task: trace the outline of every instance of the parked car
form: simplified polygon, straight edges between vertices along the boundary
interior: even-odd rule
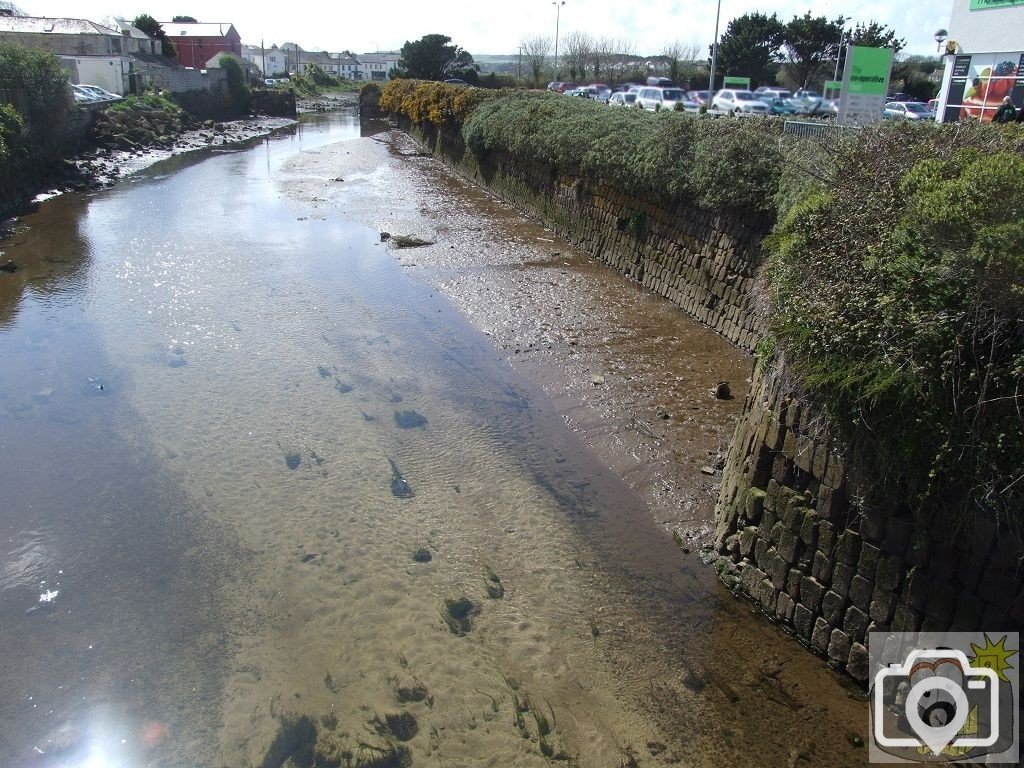
[[[577,83],[573,82],[560,82],[555,90],[560,93],[564,93],[567,91],[576,89],[579,87]]]
[[[907,94],[900,92],[895,93],[887,95],[887,101],[892,102],[907,102],[912,100]]]
[[[636,105],[637,93],[632,93],[619,92],[611,94],[611,95],[607,102],[609,106],[635,107]]]
[[[685,111],[695,112],[699,110],[700,105],[688,98],[683,90],[678,88],[645,87],[640,89],[636,99],[636,106],[642,109],[657,111],[663,109],[675,110],[681,104],[679,108]]]
[[[70,90],[76,104],[95,103],[101,100],[94,95],[76,85],[72,84],[70,86]]]
[[[715,96],[712,103],[713,108],[719,110],[737,115],[742,114],[760,114],[764,115],[769,113],[769,107],[765,102],[760,100],[749,90],[721,89]]]
[[[546,87],[548,91],[558,91],[558,87],[561,85],[561,81],[553,81],[548,83]]]
[[[927,109],[926,105],[920,102],[904,102],[890,101],[885,106],[883,112],[883,117],[889,119],[930,120],[935,120],[935,113]]]
[[[793,95],[790,90],[778,87],[764,86],[760,86],[754,91],[754,95],[767,102],[771,99],[790,99]]]
[[[585,89],[581,88],[574,88],[562,92],[562,95],[568,96],[579,97],[586,97]]]
[[[687,96],[692,100],[703,106],[707,106],[709,103],[709,91],[705,90],[692,90],[687,92]]]
[[[819,101],[823,98],[821,94],[815,91],[807,89],[797,89],[793,95],[794,100],[795,99],[806,101]]]
[[[663,77],[648,77],[646,81],[646,86],[666,88],[677,88],[676,84],[669,78]]]
[[[933,113],[937,112],[938,108],[938,99],[930,99],[926,104],[927,109]]]
[[[122,96],[108,91],[98,86],[85,84],[77,84],[72,87],[84,92],[94,97],[94,101],[98,102],[109,101],[115,101],[122,100]]]
[[[776,97],[767,101],[770,113],[774,115],[791,116],[798,114],[798,108],[789,99]]]
[[[601,83],[593,83],[589,88],[594,90],[595,94],[592,98],[597,101],[603,102],[607,102],[612,93],[612,89],[608,85]]]

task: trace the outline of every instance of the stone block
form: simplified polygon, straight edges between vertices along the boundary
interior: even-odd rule
[[[787,503],[786,510],[781,514],[781,519],[787,530],[796,535],[798,535],[808,512],[806,501],[802,495],[793,492]]]
[[[779,540],[777,544],[777,549],[780,555],[790,564],[796,562],[803,549],[803,545],[799,538],[788,530],[781,531]]]
[[[812,576],[826,586],[831,583],[833,563],[823,552],[819,550],[814,553],[812,568]]]
[[[750,488],[747,492],[745,503],[745,513],[746,519],[750,524],[757,525],[761,518],[763,511],[766,492],[759,488]]]
[[[789,564],[782,558],[774,548],[769,548],[765,558],[767,558],[766,569],[769,577],[775,589],[780,590],[784,589],[789,568]]]
[[[894,632],[916,632],[920,630],[922,622],[922,614],[907,604],[902,602],[898,602],[895,608],[891,627]]]
[[[783,523],[780,521],[775,523],[770,530],[768,538],[770,543],[774,545],[777,545],[786,529]]]
[[[838,628],[832,630],[827,651],[830,661],[841,664],[845,664],[848,658],[851,647],[851,641],[848,635]]]
[[[755,541],[754,548],[754,558],[755,562],[762,565],[766,563],[767,551],[770,545],[767,540],[758,536]]]
[[[818,535],[817,548],[826,554],[831,555],[836,543],[836,526],[828,521],[819,519],[818,524]]]
[[[801,581],[800,592],[800,602],[814,612],[817,613],[821,605],[822,599],[827,591],[825,587],[813,577],[804,576]]]
[[[807,548],[813,549],[817,546],[818,530],[818,519],[816,515],[812,513],[805,514],[800,530],[800,539]]]
[[[871,599],[874,592],[874,582],[858,574],[856,574],[851,581],[848,597],[852,603],[860,608],[865,612],[869,610]]]
[[[944,622],[926,614],[923,618],[921,626],[921,632],[928,632],[941,633],[948,630],[949,626],[948,622]]]
[[[860,554],[861,542],[859,537],[856,533],[846,530],[838,538],[834,555],[836,560],[840,563],[852,566],[856,565]]]
[[[867,681],[870,669],[869,654],[866,648],[862,643],[854,642],[851,646],[846,669],[847,673],[861,684]]]
[[[849,506],[843,493],[825,484],[820,484],[818,491],[816,506],[819,515],[825,519],[841,524],[849,511]]]
[[[895,591],[899,586],[902,581],[904,566],[902,559],[894,555],[882,555],[879,559],[875,574],[875,580],[879,587],[889,590]]]
[[[780,488],[779,483],[774,479],[770,479],[766,489],[766,494],[763,503],[764,509],[774,512],[777,507],[777,500]]]
[[[952,587],[942,583],[934,581],[930,584],[924,610],[925,615],[934,619],[944,626],[948,625],[952,618],[957,598],[956,592]]]
[[[876,583],[876,587],[872,597],[868,612],[871,620],[880,624],[888,624],[892,621],[893,613],[897,600],[895,593],[882,587]]]
[[[814,448],[811,471],[814,477],[819,480],[823,479],[826,472],[828,460],[828,453],[827,446],[823,443],[817,443]]]
[[[882,543],[882,550],[891,555],[903,555],[907,550],[910,540],[913,528],[912,522],[896,518],[890,518],[887,522],[885,536]]]
[[[757,589],[756,598],[765,612],[773,612],[775,607],[779,590],[775,589],[773,583],[768,579],[763,579]]]
[[[777,619],[791,624],[794,614],[795,604],[791,597],[786,592],[781,592],[778,596],[776,606],[776,610],[775,614]]]
[[[868,579],[874,580],[876,570],[881,552],[879,548],[869,543],[862,543],[860,555],[857,562],[856,573]]]
[[[787,577],[785,590],[794,601],[798,601],[800,597],[801,584],[804,574],[797,568],[790,568]]]
[[[863,541],[875,544],[880,544],[884,538],[886,526],[886,515],[883,511],[875,509],[862,509],[859,523],[858,530]]]
[[[833,569],[831,589],[837,593],[845,597],[848,595],[854,574],[853,566],[841,563],[837,563]]]
[[[767,576],[764,571],[753,565],[749,565],[743,569],[740,578],[740,584],[742,591],[751,596],[752,598],[756,596],[760,584]]]
[[[816,619],[812,633],[811,642],[812,647],[822,652],[827,651],[829,645],[832,628],[822,617]]]
[[[757,540],[757,528],[749,526],[740,531],[739,542],[740,555],[748,559],[753,553],[755,544]]]
[[[828,591],[824,594],[821,603],[821,616],[825,618],[831,625],[838,625],[843,617],[847,603],[846,599],[834,592]]]
[[[813,630],[815,617],[813,613],[802,604],[797,604],[794,609],[793,621],[793,625],[799,637],[809,642]]]
[[[869,623],[869,618],[865,613],[855,606],[851,605],[846,610],[842,627],[844,632],[851,638],[857,640],[863,640]]]
[[[777,516],[765,508],[758,526],[758,536],[763,539],[767,540],[770,539],[771,533],[772,530],[777,521]]]
[[[906,575],[901,594],[903,601],[919,612],[923,612],[928,596],[930,588],[930,581],[924,573],[918,570],[913,569]]]

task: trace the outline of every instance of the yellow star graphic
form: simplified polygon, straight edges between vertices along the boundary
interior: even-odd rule
[[[1005,674],[1006,670],[1015,668],[1007,662],[1011,656],[1016,655],[1019,651],[1007,649],[1005,645],[1008,636],[1004,636],[995,644],[985,632],[985,645],[981,646],[971,643],[972,650],[975,655],[971,659],[970,665],[975,668],[988,668],[996,672],[1000,680],[1004,682],[1010,682]]]

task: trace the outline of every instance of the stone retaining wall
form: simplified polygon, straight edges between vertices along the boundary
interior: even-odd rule
[[[540,219],[561,237],[668,300],[746,351],[752,351],[762,335],[763,315],[756,285],[764,258],[760,243],[770,224],[760,218],[740,219],[680,204],[666,206],[626,195],[609,184],[587,179],[568,171],[498,153],[479,159],[466,149],[459,131],[403,123],[403,128],[425,147],[465,177],[489,189],[524,213]]]
[[[716,512],[716,545],[724,557],[718,565],[727,584],[752,598],[767,614],[794,630],[800,640],[863,683],[868,676],[866,634],[875,631],[1017,631],[1024,623],[1024,549],[1016,536],[987,517],[955,520],[949,515],[910,515],[895,505],[888,509],[867,509],[858,502],[872,478],[864,478],[846,461],[810,407],[762,373],[759,366],[729,452]]]

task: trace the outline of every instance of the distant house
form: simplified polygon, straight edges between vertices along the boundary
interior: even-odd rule
[[[332,54],[335,60],[333,73],[345,79],[354,80],[361,79],[362,67],[358,59],[347,51],[342,53]]]
[[[240,35],[231,23],[190,23],[160,22],[167,37],[174,43],[179,63],[183,66],[202,69],[209,60],[221,53],[231,53],[242,59],[242,47]]]
[[[361,80],[383,81],[389,79],[393,71],[401,60],[401,55],[393,52],[385,52],[383,53],[370,53],[359,55],[358,60],[361,66],[362,72]]]
[[[114,17],[107,17],[101,21],[104,26],[119,32],[123,39],[122,47],[124,53],[129,54],[141,53],[146,54],[162,54],[162,49],[160,43],[147,35],[142,31],[122,18]]]
[[[274,45],[269,48],[252,45],[242,45],[242,58],[255,66],[264,77],[271,77],[277,74],[288,72],[288,67],[286,59],[286,53]]]

